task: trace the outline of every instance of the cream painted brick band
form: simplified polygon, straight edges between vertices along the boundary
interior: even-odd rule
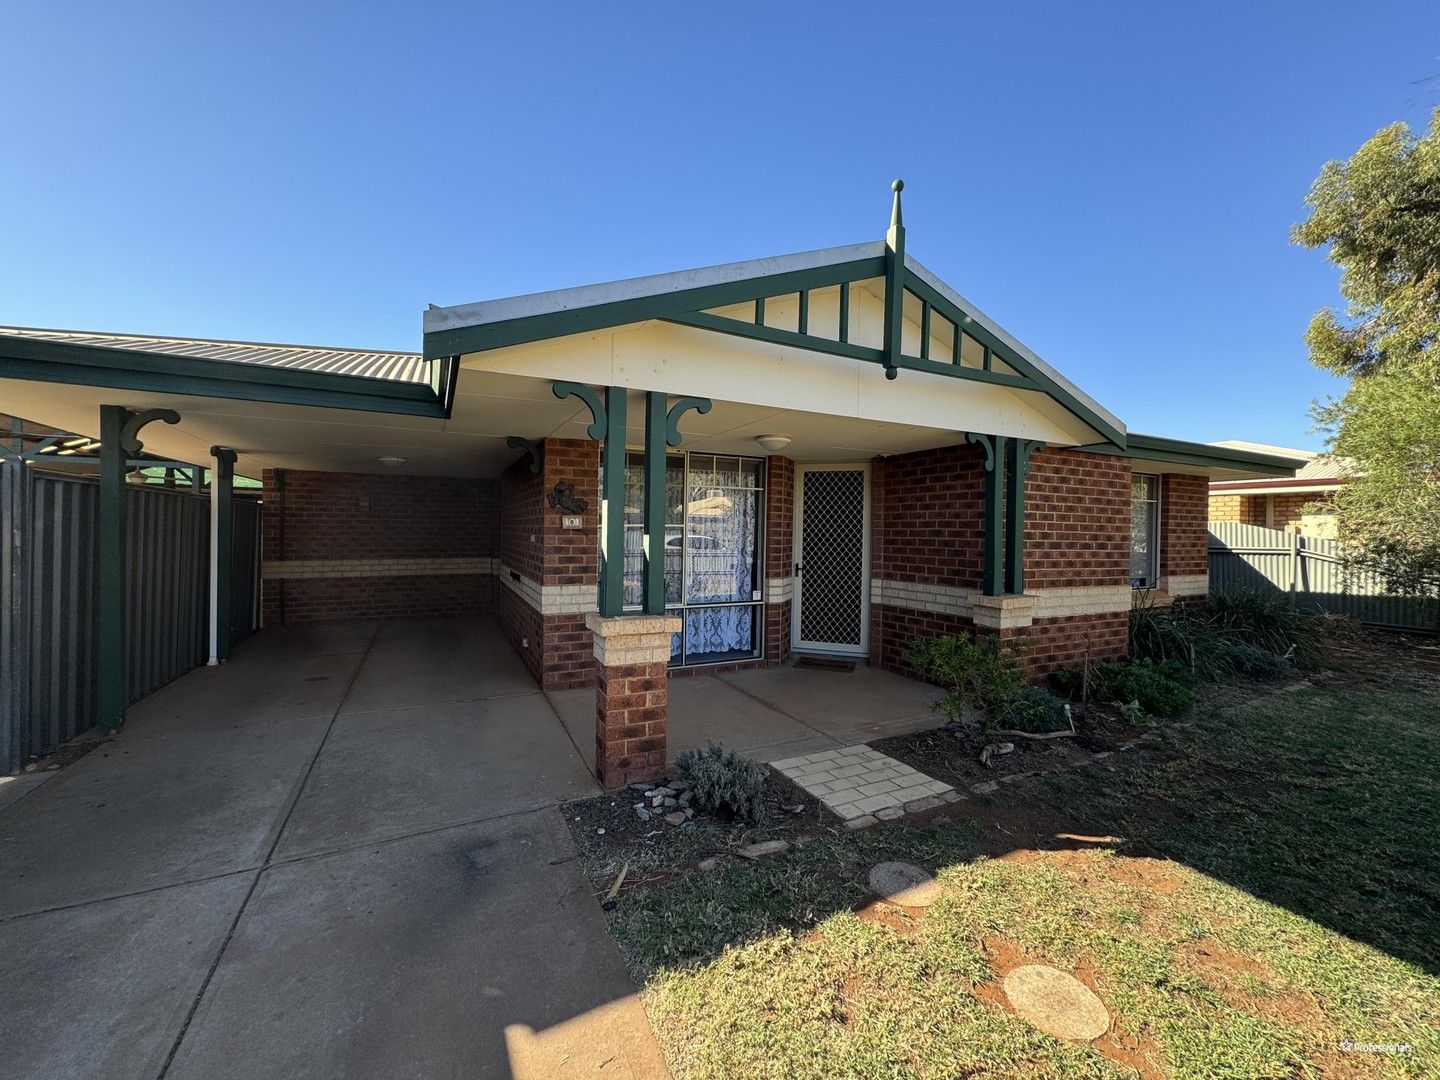
[[[676,616],[633,616],[605,617],[592,613],[587,615],[586,625],[594,634],[594,656],[601,665],[608,668],[626,667],[668,663],[671,658],[672,636],[681,630],[681,619]]]
[[[1128,584],[1027,590],[1023,598],[985,598],[977,590],[927,583],[873,579],[872,584],[872,603],[948,615],[976,621],[980,625],[1002,628],[1029,624],[1016,619],[1047,619],[1127,611],[1131,605],[1131,589]],[[1012,601],[1008,611],[990,601],[1007,599]]]
[[[261,575],[266,580],[455,575],[486,575],[495,573],[497,560],[487,557],[475,558],[398,558],[386,559],[372,558],[317,560],[270,560],[262,562]]]
[[[793,579],[788,578],[769,579],[765,582],[764,591],[764,599],[766,603],[773,604],[783,603],[793,599]]]
[[[542,586],[532,579],[497,562],[497,573],[502,584],[513,592],[531,608],[543,615],[588,614],[598,610],[597,586],[593,585],[570,585]]]
[[[1208,596],[1209,588],[1208,574],[1201,575],[1179,575],[1162,577],[1158,583],[1158,588],[1172,597]]]

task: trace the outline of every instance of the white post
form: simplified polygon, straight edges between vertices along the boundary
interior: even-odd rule
[[[209,666],[218,665],[218,645],[219,625],[218,621],[219,525],[220,514],[219,485],[214,482],[215,478],[212,470],[210,490],[209,567]],[[199,474],[203,481],[204,469]]]

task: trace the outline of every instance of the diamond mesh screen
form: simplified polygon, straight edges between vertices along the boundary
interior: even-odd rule
[[[863,643],[862,622],[866,568],[864,564],[864,498],[865,476],[864,470],[826,470],[806,472],[803,478],[800,595],[800,637],[802,642],[859,647]]]

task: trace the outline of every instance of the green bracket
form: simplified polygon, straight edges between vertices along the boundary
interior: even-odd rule
[[[592,421],[587,430],[590,439],[600,441],[607,437],[607,415],[606,408],[596,393],[590,387],[574,382],[562,381],[554,383],[552,389],[555,396],[561,400],[572,396],[581,399],[590,410]]]
[[[678,429],[679,422],[685,413],[692,410],[702,415],[710,413],[713,402],[707,398],[691,397],[681,397],[669,408],[666,418],[666,433],[665,442],[670,447],[679,447],[683,439]],[[660,394],[662,401],[666,395]]]
[[[1008,441],[1006,437],[969,432],[966,437],[967,442],[982,446],[985,452],[984,529],[982,579],[982,592],[988,596],[1000,595],[1005,587],[1002,563],[1002,540],[1004,524],[1003,505],[1003,475]]]
[[[509,436],[505,442],[508,448],[523,450],[529,458],[529,471],[533,474],[540,474],[542,467],[542,450],[541,443],[516,436]]]
[[[216,534],[216,579],[215,618],[216,638],[213,651],[216,660],[223,661],[229,658],[231,643],[231,615],[233,603],[233,490],[234,468],[237,457],[235,450],[212,445],[210,452],[215,464],[212,471],[211,498],[217,501],[215,522]]]
[[[129,456],[137,456],[143,451],[143,445],[139,437],[140,430],[150,422],[161,421],[170,425],[178,424],[180,417],[177,411],[169,409],[151,409],[137,413],[129,414],[120,434],[120,445]]]
[[[1005,583],[1006,592],[1017,595],[1024,593],[1024,482],[1029,469],[1031,455],[1045,445],[1042,441],[1016,438],[1009,444],[1007,456],[1007,484],[1009,488],[1006,527],[1007,553]]]

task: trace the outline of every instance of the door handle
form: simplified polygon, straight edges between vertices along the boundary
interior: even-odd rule
[[[794,576],[798,577],[802,574],[803,570],[803,565],[796,563],[794,566]]]

